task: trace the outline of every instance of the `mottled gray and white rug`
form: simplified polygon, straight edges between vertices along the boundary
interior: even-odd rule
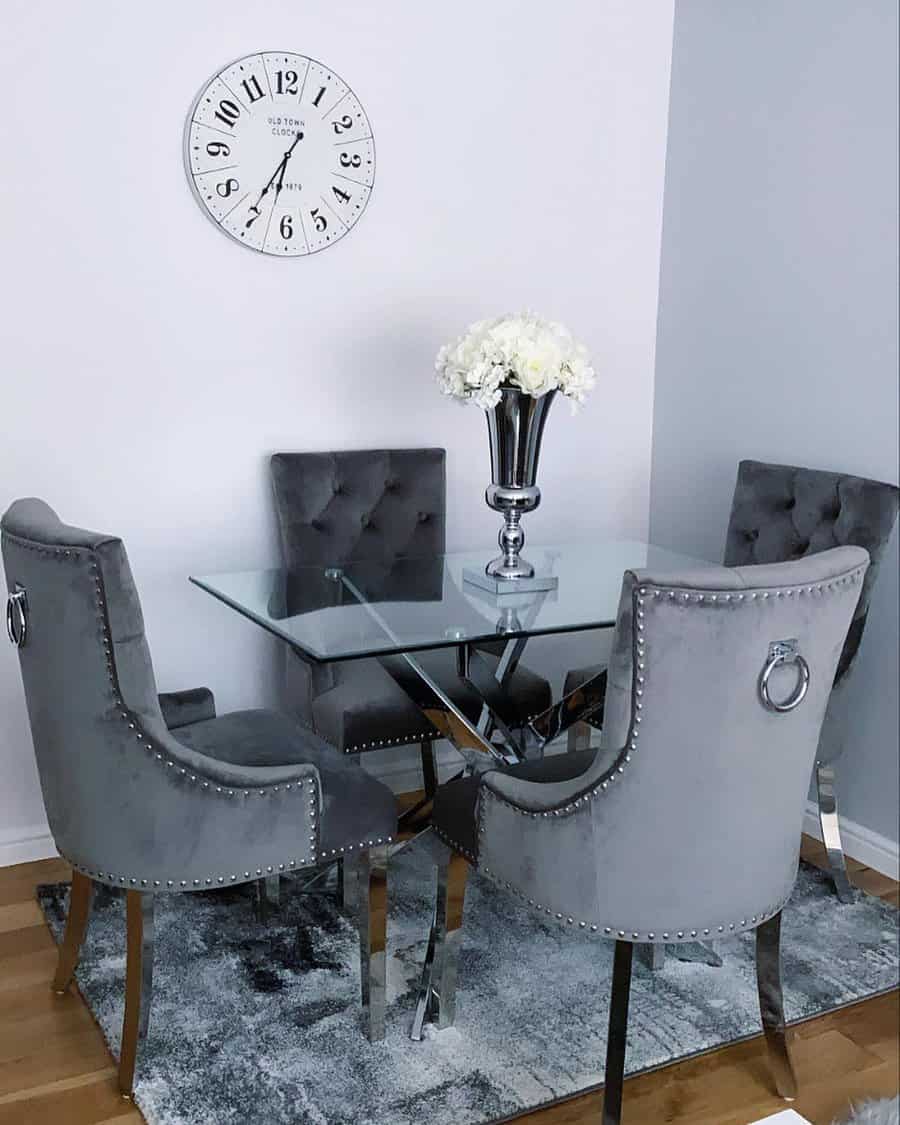
[[[475,1125],[499,1121],[598,1085],[602,1079],[613,946],[600,938],[544,922],[505,893],[477,877],[469,880],[456,1026],[413,1044],[407,1037],[430,913],[432,878],[428,855],[411,847],[391,866],[387,1034],[385,1042],[370,1045],[360,1032],[358,954],[355,932],[327,895],[298,894],[285,887],[280,911],[264,926],[254,919],[249,888],[159,898],[157,910],[157,953],[149,1036],[138,1063],[135,1099],[151,1125]],[[783,923],[787,1015],[796,1021],[898,986],[898,911],[869,896],[848,907],[838,904],[819,871],[804,866]],[[759,1033],[752,934],[719,943],[722,968],[670,959],[655,973],[636,960],[630,1016],[628,1071],[643,1070]],[[77,982],[114,1053],[118,1054],[125,960],[123,897],[116,891],[98,891]],[[40,902],[58,939],[67,907],[67,889],[61,885],[39,889]]]

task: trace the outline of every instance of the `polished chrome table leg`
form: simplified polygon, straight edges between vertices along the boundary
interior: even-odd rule
[[[120,1091],[124,1097],[131,1098],[139,1042],[145,1039],[148,1031],[152,993],[154,938],[154,898],[152,894],[129,890],[126,894],[127,946],[125,1005],[122,1031],[118,1080]]]
[[[385,1038],[386,974],[387,886],[388,846],[382,845],[364,850],[360,853],[358,867],[362,902],[358,913],[360,945],[361,991],[368,1038],[373,1042]]]
[[[268,922],[272,908],[278,908],[280,904],[280,876],[274,875],[255,880],[255,900],[257,920],[263,924]]]
[[[434,963],[438,939],[438,900],[436,895],[432,918],[416,1003],[410,1037],[415,1042],[421,1041],[425,1023],[432,1016]]]
[[[465,894],[469,865],[467,861],[456,852],[452,852],[442,866],[437,903],[438,935],[439,948],[432,988],[437,1000],[437,1027],[443,1029],[451,1026],[455,1023],[456,1005],[456,988],[459,957],[463,934],[462,926]]]
[[[469,866],[468,862],[456,852],[446,849],[446,854],[439,859],[436,868],[436,885],[435,906],[410,1039],[421,1041],[424,1023],[430,1020],[440,1029],[452,1026],[455,1020],[458,961],[461,944],[464,902]]]
[[[622,1113],[623,1089],[627,1039],[627,1027],[632,967],[633,945],[626,941],[617,941],[615,947],[612,987],[611,991],[604,1089],[602,1125],[620,1125]]]
[[[79,871],[73,871],[68,914],[64,939],[59,948],[57,967],[52,987],[57,994],[65,993],[74,975],[79,959],[80,952],[89,921],[93,890],[93,881]]]
[[[756,956],[758,989],[761,1018],[777,1092],[785,1100],[794,1100],[797,1095],[797,1082],[789,1054],[783,1002],[780,943],[781,912],[756,929]]]
[[[819,816],[823,840],[827,853],[831,875],[839,901],[850,904],[856,900],[855,892],[849,881],[841,838],[835,791],[835,771],[833,766],[817,762],[816,770]]]

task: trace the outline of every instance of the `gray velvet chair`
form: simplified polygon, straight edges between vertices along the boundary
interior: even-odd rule
[[[308,565],[332,566],[347,562],[384,562],[403,557],[436,558],[445,552],[445,451],[439,448],[311,453],[275,453],[270,461],[284,566],[290,574]],[[437,778],[433,742],[440,735],[406,694],[373,659],[313,667],[294,651],[285,649],[286,703],[301,719],[344,754],[354,755],[391,746],[420,743],[426,796],[433,796]],[[520,664],[508,684],[513,713],[523,721],[549,707],[552,701],[549,683]],[[431,654],[437,675],[459,705],[477,716],[481,702],[457,677],[455,652]],[[418,598],[440,597],[441,568],[435,571],[436,588],[417,591]],[[501,646],[484,645],[488,659],[497,659]],[[402,590],[404,601],[411,595],[408,589]]]
[[[153,907],[157,894],[214,890],[350,857],[365,898],[360,917],[362,994],[372,1040],[383,1037],[387,847],[397,819],[392,792],[362,771],[350,769],[321,740],[286,716],[256,709],[216,717],[212,696],[206,689],[158,696],[139,601],[123,543],[118,538],[65,525],[42,500],[15,501],[2,518],[2,550],[8,588],[7,629],[18,650],[39,774],[48,820],[57,848],[73,867],[71,903],[54,986],[61,993],[71,981],[88,920],[93,884],[121,887],[126,893],[127,933],[126,997],[118,1079],[123,1095],[131,1092],[138,1044],[148,1027],[153,960]]]
[[[808,781],[839,658],[864,585],[869,557],[863,548],[845,547],[778,565],[703,568],[681,573],[630,572],[625,574],[609,669],[602,747],[452,781],[437,791],[433,827],[448,848],[439,865],[439,892],[413,1037],[429,1012],[440,1027],[452,1024],[466,872],[470,865],[576,935],[593,933],[616,942],[606,1066],[605,1125],[620,1121],[633,943],[680,943],[755,930],[761,1015],[781,1095],[793,1098],[796,1085],[788,1056],[780,977],[780,917],[795,882]]]
[[[816,764],[820,822],[837,894],[842,901],[852,901],[853,893],[847,877],[835,796],[835,762],[844,749],[843,724],[835,720],[844,708],[843,700],[865,625],[873,583],[897,518],[900,490],[894,485],[850,475],[749,460],[740,461],[726,538],[724,565],[733,566],[781,562],[804,557],[838,546],[860,546],[869,552],[871,563],[863,590],[836,672],[833,693],[822,732]],[[601,665],[570,672],[566,679],[565,694],[576,690],[587,680],[604,672]],[[571,730],[570,748],[581,749],[589,740],[589,732],[583,727]],[[596,712],[589,725],[602,727],[603,709]]]

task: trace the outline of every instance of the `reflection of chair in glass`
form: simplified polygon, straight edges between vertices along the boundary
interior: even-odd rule
[[[779,961],[780,913],[795,883],[809,775],[839,658],[866,576],[868,554],[850,546],[774,566],[700,568],[680,573],[626,572],[609,668],[602,746],[448,782],[437,791],[434,830],[449,847],[440,864],[438,897],[414,1035],[429,1012],[440,1027],[452,1024],[466,873],[470,864],[533,908],[577,934],[593,932],[616,942],[606,1067],[605,1124],[620,1121],[628,1003],[633,943],[681,943],[755,930],[761,1014],[781,1095],[792,1098],[796,1087],[787,1051]]]
[[[71,906],[54,987],[61,993],[71,981],[86,928],[94,883],[116,886],[126,892],[127,934],[126,997],[118,1082],[125,1095],[131,1091],[138,1045],[148,1028],[153,964],[153,909],[157,894],[214,890],[318,865],[346,852],[354,857],[354,876],[363,883],[360,922],[362,988],[370,1039],[384,1036],[384,1009],[387,845],[397,821],[392,792],[362,771],[347,767],[318,737],[280,714],[254,709],[216,717],[211,693],[202,690],[158,696],[137,593],[122,540],[64,525],[40,500],[19,500],[2,518],[2,550],[9,592],[8,628],[17,643],[46,812],[57,849],[73,866]]]
[[[442,566],[430,570],[417,563],[413,583],[408,568],[394,564],[408,558],[435,559],[445,552],[445,453],[441,448],[310,453],[277,453],[270,460],[285,568],[297,576],[307,566],[337,567],[353,563],[370,584],[368,594],[374,601],[439,599],[441,595]],[[440,736],[414,703],[374,659],[313,666],[296,651],[285,650],[287,702],[293,712],[343,753],[354,755],[386,747],[420,743],[426,792],[431,796],[437,781],[432,741]],[[550,687],[543,679],[520,665],[506,684],[510,705],[522,722],[551,705]],[[463,710],[478,713],[479,700],[458,678],[455,651],[442,651],[429,656],[437,678]],[[299,576],[295,588],[287,591],[287,612],[299,612],[306,603]],[[497,661],[496,646],[485,646],[489,660]]]
[[[821,826],[837,891],[842,901],[851,901],[852,893],[846,873],[834,792],[834,763],[845,747],[841,729],[847,726],[847,686],[865,625],[873,584],[897,517],[900,490],[894,485],[837,473],[746,460],[740,462],[727,533],[724,564],[730,566],[781,562],[808,556],[836,546],[860,546],[870,553],[871,565],[834,679],[834,688],[820,742],[816,766]],[[568,693],[604,670],[599,666],[569,672],[564,690]],[[581,747],[589,731],[573,729],[570,737],[572,749]],[[590,722],[602,727],[602,709]]]

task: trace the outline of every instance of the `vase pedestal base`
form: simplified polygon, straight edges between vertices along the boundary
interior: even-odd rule
[[[466,567],[463,571],[463,580],[495,595],[542,592],[553,590],[558,587],[558,577],[554,575],[534,575],[530,577],[506,578],[490,575],[483,570]]]

